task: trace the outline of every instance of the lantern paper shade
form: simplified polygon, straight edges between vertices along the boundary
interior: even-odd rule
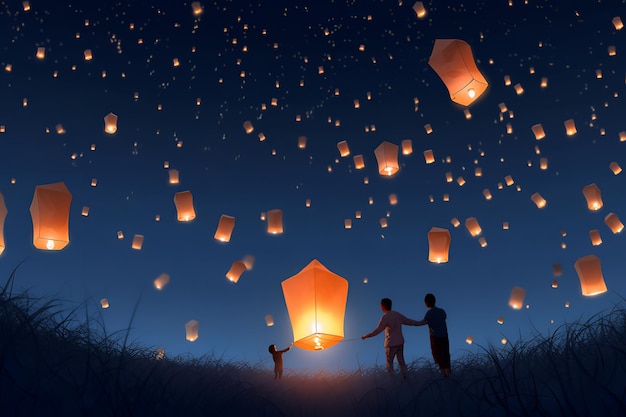
[[[475,217],[471,217],[466,219],[465,224],[466,227],[470,234],[470,235],[474,237],[479,235],[483,231],[482,230],[476,218]]]
[[[166,273],[162,273],[161,275],[154,280],[154,285],[156,289],[161,290],[170,282],[170,276]]]
[[[199,1],[195,1],[191,3],[192,11],[194,16],[198,16],[202,14],[203,12],[202,6],[200,2]]]
[[[272,209],[267,212],[267,232],[271,234],[279,234],[283,233],[283,229],[282,210],[278,209]]]
[[[190,320],[185,324],[186,338],[187,341],[193,342],[198,339],[199,322],[196,320]]]
[[[214,239],[224,242],[229,242],[235,225],[235,217],[230,216],[226,215],[221,215],[219,220],[217,229],[214,235]]]
[[[423,2],[419,1],[416,1],[413,6],[413,10],[415,11],[416,15],[418,18],[422,18],[425,17],[426,13],[425,6],[424,8]]]
[[[611,162],[609,168],[610,166],[611,171],[616,175],[620,174],[622,172],[622,168],[620,166],[617,162]]]
[[[169,183],[172,184],[178,184],[179,182],[179,171],[175,169],[169,169],[168,171],[169,179]]]
[[[594,182],[592,184],[585,186],[582,191],[585,198],[587,202],[588,209],[593,211],[598,210],[603,207],[603,202],[601,196],[601,191]]]
[[[350,153],[349,147],[347,141],[344,140],[337,143],[337,147],[340,153],[340,155],[341,157],[345,157],[349,155]]]
[[[542,208],[547,204],[546,200],[537,192],[538,193],[534,193],[531,197],[531,200],[535,203],[537,207],[541,209]]]
[[[246,133],[249,134],[253,132],[254,130],[253,123],[252,125],[251,121],[246,121],[243,123],[243,127]]]
[[[107,134],[112,134],[116,133],[117,129],[117,124],[118,116],[113,113],[108,113],[104,118],[104,123],[105,125],[104,129]]]
[[[69,244],[69,216],[70,206],[72,198],[71,194],[63,182],[53,183],[54,184],[41,185],[36,187],[30,209],[33,225],[33,244],[37,249],[60,250]]]
[[[545,132],[541,124],[536,124],[532,126],[532,130],[536,140],[540,140],[544,138],[545,138]]]
[[[246,270],[246,265],[243,261],[237,260],[232,263],[231,267],[227,273],[226,274],[226,278],[227,278],[232,282],[237,283],[241,276]]]
[[[509,301],[509,306],[516,310],[522,309],[526,292],[523,288],[519,287],[514,287],[512,290]]]
[[[575,262],[574,266],[580,280],[582,295],[587,296],[595,295],[606,292],[607,288],[603,276],[601,268],[601,263],[599,258],[592,254],[587,256],[580,258]]]
[[[269,327],[274,326],[274,320],[272,315],[271,314],[267,314],[266,316],[265,314],[265,321],[267,326]]]
[[[132,249],[139,250],[141,250],[143,245],[144,237],[143,235],[136,234],[135,236],[134,234],[133,240],[131,245]]]
[[[614,234],[620,233],[623,230],[624,226],[616,214],[612,213],[609,213],[605,218],[605,224],[611,229]]]
[[[412,145],[412,140],[408,139],[401,141],[402,153],[404,155],[408,155],[412,154],[413,150]]]
[[[193,197],[190,191],[183,191],[175,194],[174,198],[174,202],[176,207],[177,213],[177,220],[181,222],[186,222],[195,219],[196,215],[195,210],[193,204]]]
[[[429,253],[428,261],[435,263],[441,263],[448,262],[449,248],[450,248],[451,238],[450,232],[446,229],[437,227],[432,227],[428,233]]]
[[[424,156],[426,164],[430,164],[434,162],[435,162],[435,160],[434,155],[432,150],[428,150],[424,151]]]
[[[435,43],[430,57],[428,63],[439,76],[447,87],[451,100],[461,105],[468,106],[484,93],[488,86],[487,81],[478,69],[475,63],[470,45],[465,41],[457,39],[437,39]]]
[[[379,174],[385,176],[391,176],[399,171],[398,157],[398,153],[399,149],[398,145],[385,141],[383,141],[374,151],[377,161],[379,170]]]
[[[328,348],[343,340],[344,336],[344,318],[348,292],[348,281],[330,271],[317,260],[313,260],[297,274],[282,282],[282,288],[292,327],[294,338],[294,345],[306,350],[320,350]]]
[[[363,155],[356,155],[353,157],[355,168],[356,170],[362,169],[365,167]]]
[[[108,309],[110,306],[108,299],[104,298],[100,300],[101,308],[104,309]]]
[[[594,229],[589,232],[589,236],[592,244],[593,246],[597,246],[602,244],[602,240],[599,231]]]
[[[566,131],[566,135],[571,136],[576,134],[577,132],[576,125],[575,127],[575,122],[573,119],[569,119],[564,122],[564,123]]]
[[[4,231],[4,225],[6,217],[8,212],[6,207],[4,198],[1,192],[0,194],[0,254],[4,253],[5,248]]]
[[[562,265],[560,264],[553,264],[553,275],[558,277],[562,275]]]

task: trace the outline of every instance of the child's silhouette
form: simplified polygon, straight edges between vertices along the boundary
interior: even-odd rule
[[[277,350],[276,345],[270,345],[268,349],[269,353],[272,354],[273,360],[275,365],[274,370],[274,379],[279,379],[282,377],[283,369],[283,363],[282,354],[290,350],[293,345],[293,343],[285,349],[281,350]]]

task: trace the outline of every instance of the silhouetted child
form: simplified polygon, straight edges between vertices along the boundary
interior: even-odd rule
[[[283,350],[277,350],[275,345],[270,345],[268,349],[270,354],[272,354],[273,360],[275,365],[274,370],[274,379],[279,379],[282,377],[283,369],[283,363],[282,354],[290,350],[293,345],[293,342],[290,346]]]
[[[439,367],[440,371],[444,377],[450,376],[451,372],[449,345],[449,341],[446,320],[447,316],[445,310],[435,306],[436,300],[434,294],[428,293],[424,299],[425,306],[429,309],[420,323],[420,325],[428,324],[430,335],[430,341],[431,349],[434,361]]]

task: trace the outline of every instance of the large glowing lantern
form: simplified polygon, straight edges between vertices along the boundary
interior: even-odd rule
[[[73,197],[63,182],[53,183],[54,184],[41,185],[36,187],[30,209],[33,225],[33,244],[37,249],[60,250],[69,244],[69,218],[70,204]]]
[[[190,191],[183,191],[175,194],[174,198],[174,202],[176,207],[177,213],[177,220],[181,222],[186,222],[195,219],[196,215],[193,203],[193,197]]]
[[[270,234],[279,234],[283,233],[283,227],[282,210],[278,209],[272,209],[267,212],[267,232]]]
[[[389,176],[393,175],[399,171],[398,156],[399,146],[389,142],[383,141],[374,151],[377,161],[379,170],[379,174],[385,176]]]
[[[428,62],[429,64],[442,80],[446,86],[449,92],[451,100],[461,105],[468,106],[484,93],[488,86],[487,81],[478,69],[475,63],[470,45],[465,41],[457,39],[436,39],[431,55]]]
[[[509,302],[509,306],[516,310],[522,309],[525,296],[526,293],[525,289],[515,286],[517,287],[513,287],[510,297]]]
[[[0,254],[4,253],[5,248],[4,231],[4,225],[6,217],[8,212],[6,207],[4,198],[1,192],[0,194]]]
[[[446,228],[432,227],[428,233],[429,253],[428,261],[435,263],[441,263],[448,262],[449,251],[451,240],[450,232]]]
[[[321,350],[332,346],[342,341],[344,337],[344,319],[348,290],[348,281],[330,271],[317,260],[313,260],[297,274],[282,282],[282,288],[292,327],[295,345],[306,350]]]
[[[227,273],[226,274],[226,278],[230,280],[232,282],[237,283],[241,276],[247,269],[246,265],[243,261],[239,260],[237,260],[232,263],[231,267]]]
[[[587,256],[580,258],[575,262],[574,266],[580,280],[582,295],[587,296],[595,295],[606,292],[607,288],[602,273],[600,259],[592,254]]]
[[[186,338],[187,341],[193,342],[198,339],[199,322],[196,320],[190,320],[185,324]]]
[[[224,242],[229,242],[235,225],[235,217],[230,216],[226,215],[221,215],[219,220],[217,229],[214,235],[214,239]]]
[[[598,210],[603,207],[603,202],[601,196],[601,191],[594,182],[584,187],[582,191],[584,195],[587,202],[588,209],[594,211]]]
[[[104,123],[105,125],[104,129],[107,134],[112,134],[116,133],[117,129],[117,124],[118,116],[113,113],[108,113],[104,118]]]
[[[153,282],[154,285],[156,289],[161,290],[170,282],[170,278],[169,274],[165,273],[163,273],[157,277]]]

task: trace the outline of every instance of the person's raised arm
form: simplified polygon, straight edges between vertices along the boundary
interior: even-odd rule
[[[363,340],[367,338],[375,336],[382,332],[387,326],[386,322],[384,320],[385,316],[383,316],[380,320],[378,325],[376,329],[375,329],[371,332],[367,334],[362,336],[361,339]]]
[[[420,326],[425,325],[429,322],[426,320],[416,320],[410,319],[402,315],[402,324],[406,325],[415,326]]]

